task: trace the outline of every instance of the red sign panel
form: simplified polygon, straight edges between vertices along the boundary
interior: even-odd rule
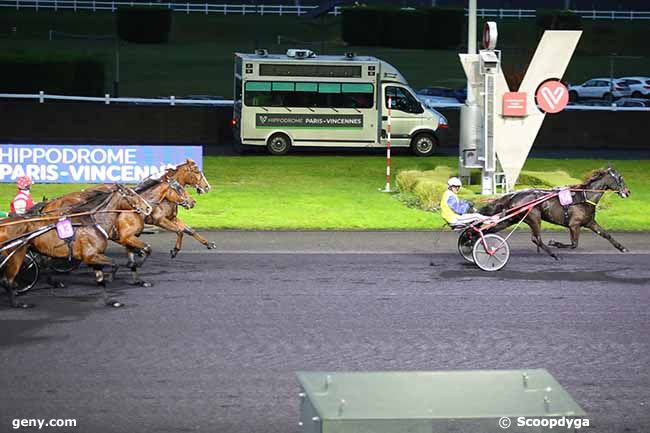
[[[527,100],[527,94],[524,92],[506,92],[503,96],[503,116],[514,117],[522,117],[526,116]]]
[[[536,101],[539,108],[546,113],[557,113],[563,110],[567,105],[569,101],[569,92],[565,85],[556,80],[548,80],[540,85],[536,93]]]

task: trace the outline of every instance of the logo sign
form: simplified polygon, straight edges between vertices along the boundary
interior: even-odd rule
[[[280,127],[319,128],[363,128],[363,115],[328,115],[306,114],[256,114],[256,128],[275,127]]]
[[[149,176],[163,171],[167,168],[183,162],[187,157],[192,159],[202,166],[202,148],[198,146],[147,146],[62,145],[13,144],[0,144],[0,182],[15,182],[18,177],[28,175],[37,183],[137,183]]]
[[[569,92],[565,85],[558,80],[553,79],[543,82],[538,88],[536,92],[536,102],[539,108],[546,113],[557,113],[563,110],[567,105],[569,101]]]
[[[484,49],[491,50],[495,49],[498,35],[497,26],[496,22],[489,21],[485,23],[483,30],[483,45]]]
[[[523,92],[506,92],[503,96],[503,116],[514,117],[522,117],[526,116],[527,102],[527,93]]]

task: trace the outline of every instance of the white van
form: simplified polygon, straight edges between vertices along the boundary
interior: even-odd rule
[[[254,54],[235,53],[234,126],[235,138],[244,145],[266,146],[270,153],[276,155],[286,154],[292,146],[387,147],[388,97],[392,97],[391,124],[391,147],[410,147],[415,155],[428,156],[435,152],[441,139],[441,134],[448,126],[446,118],[433,109],[423,107],[400,72],[388,63],[373,57],[357,57],[350,53],[340,56],[317,56],[309,50],[290,50],[284,55],[269,54],[263,49]]]

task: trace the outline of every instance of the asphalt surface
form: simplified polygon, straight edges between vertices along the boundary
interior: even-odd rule
[[[38,289],[22,298],[38,305],[32,310],[13,310],[0,306],[0,432],[13,431],[13,418],[76,418],[77,428],[46,428],[42,431],[105,432],[298,433],[299,398],[295,371],[445,370],[546,368],[588,413],[591,425],[586,432],[650,432],[650,234],[614,234],[631,252],[620,254],[605,241],[585,232],[578,251],[562,251],[560,262],[536,253],[524,231],[513,236],[511,260],[503,271],[487,274],[466,263],[455,253],[455,233],[337,232],[214,232],[205,234],[219,246],[209,252],[188,238],[180,255],[172,260],[167,253],[173,243],[169,233],[145,237],[156,249],[141,274],[155,285],[149,288],[128,286],[129,274],[121,271],[111,286],[117,299],[127,303],[123,309],[104,308],[90,272],[84,268],[64,278],[67,289]],[[124,261],[117,248],[111,255]]]

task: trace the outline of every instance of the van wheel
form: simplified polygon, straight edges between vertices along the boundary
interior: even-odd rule
[[[270,154],[275,155],[284,155],[288,153],[290,149],[291,145],[290,139],[286,134],[280,133],[276,133],[269,138],[267,142],[267,149]]]
[[[577,92],[572,90],[572,91],[569,92],[569,101],[572,102],[576,102],[579,100],[579,96]]]
[[[415,136],[412,140],[411,145],[411,149],[413,153],[417,156],[429,156],[433,154],[437,149],[438,145],[437,140],[432,134],[426,133],[420,133]]]
[[[631,96],[634,98],[642,98],[643,96],[644,95],[640,92],[638,91],[634,91],[636,92],[633,92]]]
[[[613,95],[610,93],[608,92],[603,95],[603,98],[606,102],[611,103],[613,100]]]

